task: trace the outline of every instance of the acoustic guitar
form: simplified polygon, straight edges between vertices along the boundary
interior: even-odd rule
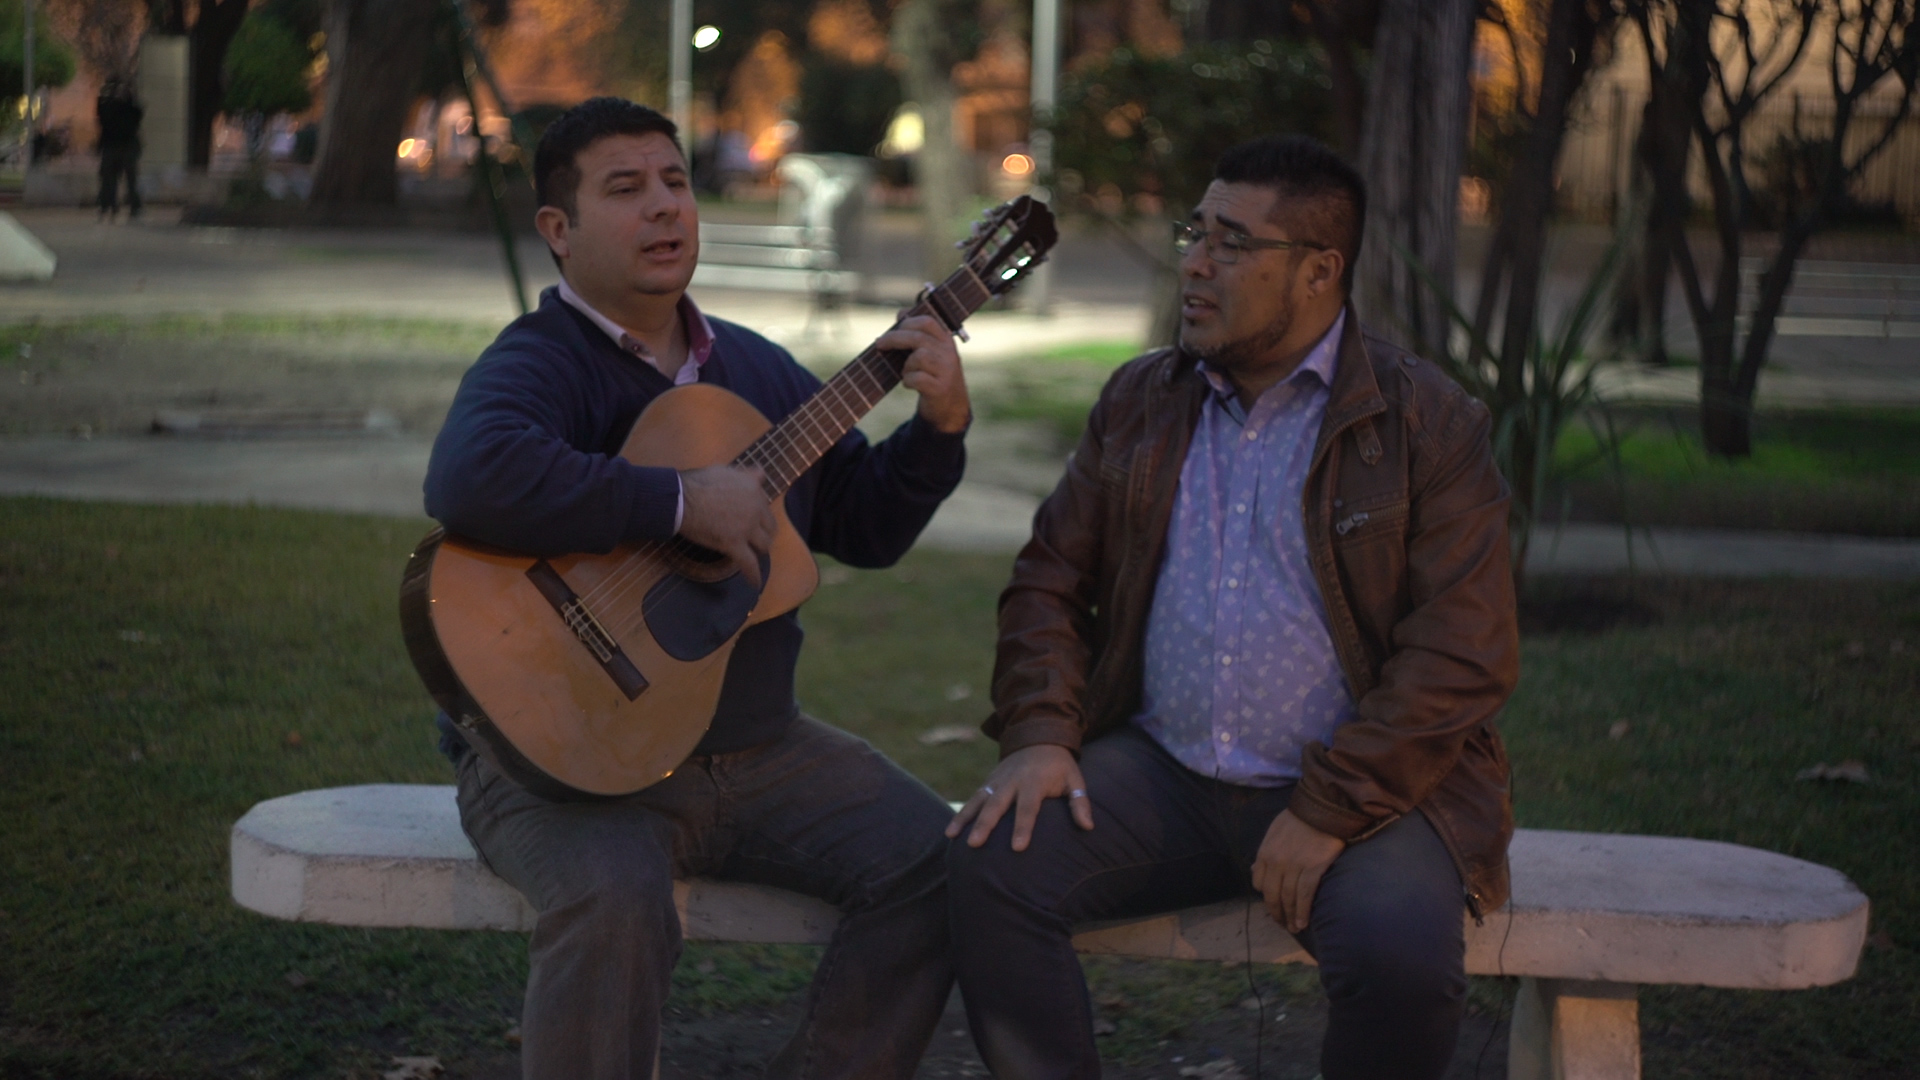
[[[899,382],[908,353],[868,347],[777,426],[725,388],[696,383],[668,390],[641,412],[620,454],[634,464],[688,470],[724,462],[760,467],[778,526],[756,590],[722,555],[680,539],[622,546],[607,554],[536,558],[434,530],[412,552],[401,583],[400,612],[408,652],[427,689],[482,757],[525,788],[553,799],[578,799],[631,794],[666,777],[691,753],[711,724],[732,649],[744,629],[797,608],[816,588],[819,574],[810,550],[784,514],[786,490]],[[964,339],[963,320],[1037,267],[1057,237],[1047,206],[1023,196],[992,210],[975,224],[958,269],[941,284],[927,287],[904,316],[932,314]]]

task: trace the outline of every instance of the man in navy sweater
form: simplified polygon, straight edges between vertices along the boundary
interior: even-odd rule
[[[457,767],[461,822],[487,864],[527,896],[538,911],[521,1029],[523,1072],[529,1078],[646,1078],[655,1070],[661,1010],[682,942],[671,881],[692,874],[779,885],[829,900],[844,914],[810,987],[802,1026],[768,1068],[773,1077],[910,1077],[950,993],[943,829],[951,813],[935,794],[862,741],[799,713],[792,682],[803,631],[792,613],[747,629],[732,655],[712,727],[689,760],[664,780],[630,797],[592,802],[550,802],[499,774],[441,717],[442,744]],[[465,376],[433,451],[426,483],[426,510],[454,533],[535,555],[606,551],[618,544],[681,537],[722,553],[756,581],[775,526],[757,471],[722,464],[688,471],[635,466],[616,456],[638,414],[663,391],[698,380],[731,389],[776,423],[810,397],[820,383],[779,347],[743,327],[704,316],[685,293],[698,257],[697,208],[674,125],[654,110],[617,98],[594,98],[566,112],[543,135],[535,160],[539,228],[563,274],[535,311],[511,323]],[[850,432],[787,492],[784,509],[810,547],[855,566],[887,566],[902,556],[961,477],[970,406],[953,338],[936,319],[912,318],[878,340],[883,348],[911,351],[902,383],[919,394],[918,413],[877,446]]]

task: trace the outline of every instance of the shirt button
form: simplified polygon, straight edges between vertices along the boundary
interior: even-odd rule
[[[1340,498],[1335,498],[1332,503],[1335,508],[1342,508],[1344,505],[1344,500]]]
[[[1221,658],[1222,665],[1230,665],[1232,662],[1232,657],[1229,655],[1223,655]]]
[[[1220,741],[1226,743],[1231,741],[1231,734],[1223,732],[1220,736]]]
[[[1245,513],[1246,508],[1244,503],[1239,503],[1235,505],[1235,513]]]
[[[1237,588],[1237,579],[1229,578],[1226,583],[1229,589]]]
[[[1258,437],[1258,433],[1252,429],[1245,432],[1244,437],[1247,441],[1255,441]]]

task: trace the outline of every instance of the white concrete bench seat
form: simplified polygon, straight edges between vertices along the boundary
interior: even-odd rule
[[[1621,1080],[1639,1076],[1637,984],[1677,984],[1784,990],[1833,984],[1853,975],[1867,930],[1868,900],[1844,875],[1826,867],[1741,845],[1675,838],[1520,830],[1510,850],[1514,897],[1507,907],[1466,928],[1470,973],[1523,977],[1509,1048],[1510,1079]],[[235,825],[231,839],[232,893],[241,906],[276,918],[367,927],[529,930],[535,914],[519,894],[484,868],[460,828],[451,786],[368,785],[303,792],[259,803]],[[1249,920],[1240,900],[1149,918],[1087,927],[1074,940],[1080,951],[1154,958],[1311,962],[1292,937],[1258,912]],[[838,915],[821,901],[766,887],[697,880],[677,883],[676,902],[689,939],[824,944]]]

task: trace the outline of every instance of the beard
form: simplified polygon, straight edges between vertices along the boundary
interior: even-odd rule
[[[1257,364],[1285,340],[1295,318],[1296,304],[1294,296],[1289,292],[1281,298],[1280,307],[1265,326],[1244,337],[1208,346],[1199,346],[1188,343],[1183,325],[1177,343],[1179,350],[1189,358],[1206,363],[1210,369],[1226,374]]]

